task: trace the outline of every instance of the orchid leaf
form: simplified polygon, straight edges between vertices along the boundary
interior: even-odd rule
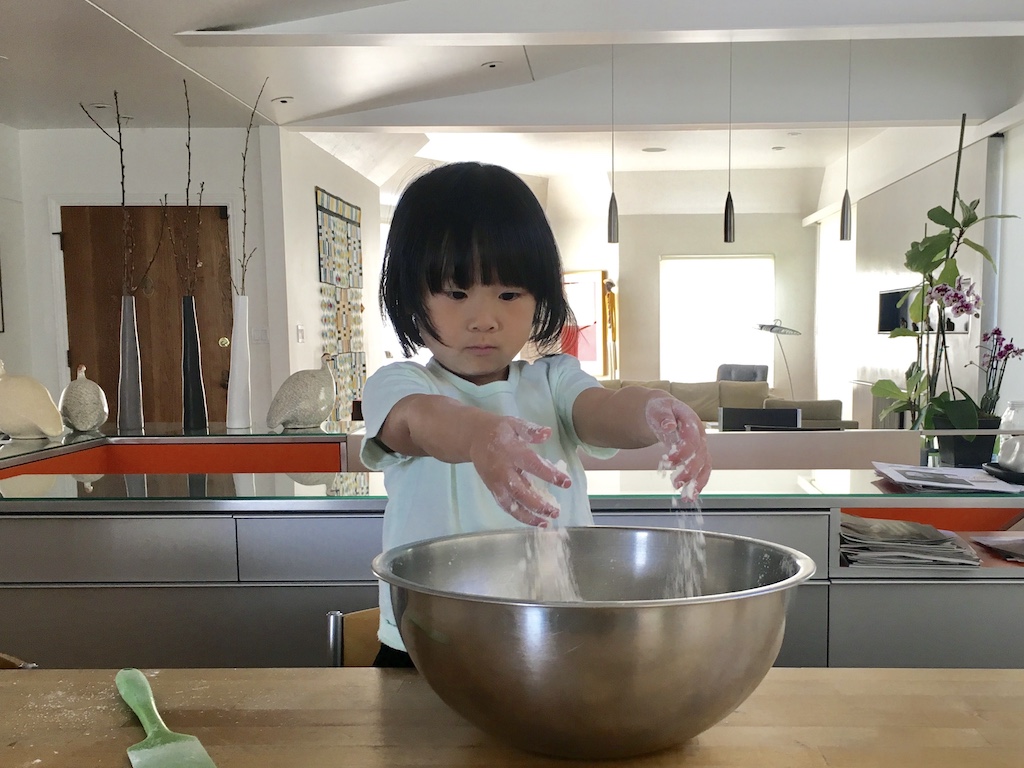
[[[957,263],[955,259],[950,259],[945,262],[940,273],[936,279],[936,284],[944,284],[955,287],[957,278],[960,274]]]
[[[922,324],[925,318],[924,291],[919,291],[914,297],[908,310],[908,315],[911,321],[915,323]]]
[[[989,251],[983,246],[965,237],[963,239],[963,243],[979,253],[989,262],[994,266],[996,265]]]
[[[913,243],[911,249],[906,252],[905,267],[910,270],[922,274],[930,273],[936,264],[936,257],[944,253],[953,242],[953,234],[948,230],[935,235],[929,236],[918,242]]]
[[[978,426],[978,413],[977,408],[974,403],[968,400],[951,400],[943,404],[942,409],[942,413],[947,417],[954,428],[963,430],[970,429],[976,429]]]
[[[938,206],[928,211],[927,215],[928,219],[937,224],[948,229],[955,229],[960,227],[960,222],[948,211],[942,207]]]
[[[909,328],[898,327],[890,331],[889,338],[904,337],[918,337],[920,333]]]
[[[967,229],[978,221],[976,210],[980,202],[979,198],[967,204],[957,195],[961,211],[961,225],[963,229]]]
[[[981,217],[977,219],[978,222],[983,221],[990,219],[998,219],[1015,218],[1019,218],[1019,216],[1012,214],[990,214]]]
[[[907,393],[902,389],[893,381],[889,379],[883,379],[875,382],[871,387],[871,394],[877,397],[886,399],[899,400],[905,399]]]

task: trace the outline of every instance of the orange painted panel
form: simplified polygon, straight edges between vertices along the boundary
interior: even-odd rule
[[[257,443],[248,441],[243,443],[165,443],[118,445],[104,445],[67,455],[48,458],[0,471],[0,478],[24,474],[220,474],[243,473],[324,472],[343,471],[343,442],[281,443]]]
[[[932,525],[939,529],[957,532],[967,532],[1005,530],[1024,517],[1024,508],[976,508],[972,507],[950,508],[923,508],[851,508],[841,510],[845,513],[865,518],[904,520]]]

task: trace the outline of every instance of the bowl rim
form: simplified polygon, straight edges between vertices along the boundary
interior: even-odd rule
[[[390,585],[423,594],[466,601],[509,606],[522,606],[557,607],[561,609],[587,610],[614,608],[639,608],[720,602],[784,591],[810,579],[816,571],[816,564],[810,556],[791,547],[750,536],[672,527],[638,526],[567,526],[564,530],[587,529],[638,531],[688,531],[694,533],[703,533],[705,537],[752,542],[791,556],[798,568],[794,574],[771,584],[730,592],[684,597],[631,600],[586,600],[578,602],[528,600],[450,591],[422,585],[391,573],[388,567],[401,555],[413,549],[449,540],[488,537],[498,534],[521,533],[528,531],[528,527],[451,534],[418,541],[392,548],[377,555],[371,563],[371,569],[378,578]]]

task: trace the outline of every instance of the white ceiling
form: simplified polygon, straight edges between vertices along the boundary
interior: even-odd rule
[[[416,156],[438,161],[468,157],[502,163],[524,174],[548,176],[610,166],[613,123],[616,172],[719,171],[729,164],[729,127],[732,123],[731,161],[733,169],[821,169],[844,157],[848,141],[855,148],[889,128],[956,126],[962,111],[977,125],[1024,102],[1024,3],[1019,0],[864,0],[839,4],[815,0],[700,2],[689,0],[290,0],[0,0],[0,122],[18,129],[89,127],[78,103],[109,102],[115,89],[132,127],[184,126],[183,78],[188,78],[193,126],[244,126],[264,79],[269,81],[259,110],[264,120],[308,132],[342,159],[382,185]]]

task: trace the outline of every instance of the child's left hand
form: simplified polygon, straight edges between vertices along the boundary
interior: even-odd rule
[[[668,448],[663,464],[664,468],[673,470],[672,479],[673,487],[680,489],[685,497],[693,499],[706,484],[711,472],[711,464],[706,442],[704,426],[693,410],[686,404],[670,396],[656,396],[647,401],[644,413],[647,424],[659,441]]]

